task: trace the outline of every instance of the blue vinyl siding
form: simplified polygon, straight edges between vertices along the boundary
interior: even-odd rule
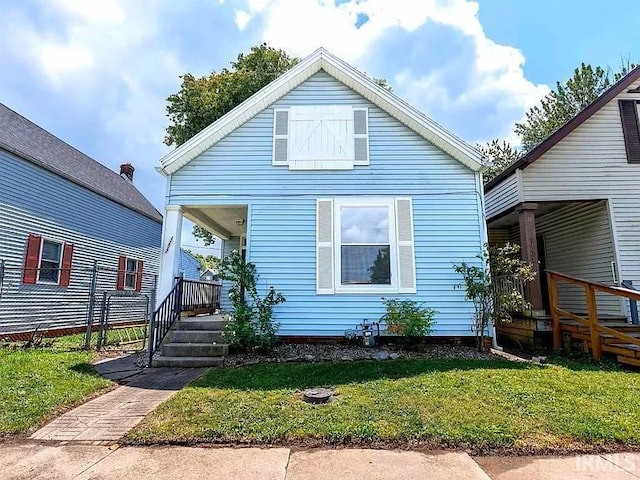
[[[180,259],[180,271],[185,279],[194,280],[200,280],[200,270],[201,266],[199,261],[185,250],[181,248]]]
[[[98,293],[115,290],[118,259],[121,255],[144,260],[143,293],[150,295],[154,287],[154,277],[158,271],[162,224],[155,221],[20,158],[0,149],[0,258],[5,259],[7,269],[0,298],[0,332],[17,331],[35,327],[46,328],[81,325],[85,322],[90,279],[89,271],[95,259],[100,266],[111,270],[101,272],[98,277]],[[74,244],[71,280],[69,287],[42,284],[26,285],[21,281],[27,240],[30,233],[38,234],[50,240]],[[131,312],[137,318],[139,312]]]
[[[364,319],[376,320],[384,313],[380,295],[345,294],[333,295],[316,295],[315,265],[316,199],[323,197],[362,195],[412,196],[413,202],[417,287],[417,294],[398,296],[414,298],[437,310],[435,335],[471,335],[472,304],[464,299],[464,292],[453,288],[461,281],[452,270],[453,264],[463,260],[473,262],[482,245],[480,196],[476,188],[476,177],[473,172],[325,73],[320,72],[178,171],[171,178],[169,203],[187,205],[250,204],[248,224],[248,259],[256,264],[260,276],[259,285],[262,291],[272,284],[287,297],[287,302],[276,307],[276,319],[281,325],[282,335],[342,335]],[[370,165],[344,171],[291,171],[286,167],[275,167],[271,165],[273,108],[303,104],[350,104],[369,108],[370,146]]]

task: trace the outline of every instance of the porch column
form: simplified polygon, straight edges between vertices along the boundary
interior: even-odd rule
[[[156,307],[164,300],[173,287],[174,283],[174,279],[179,273],[181,235],[183,215],[181,206],[170,205],[165,207],[165,212],[163,225],[160,264],[157,295],[156,300]]]
[[[544,310],[543,306],[540,275],[545,273],[539,271],[539,260],[537,246],[537,242],[535,218],[536,203],[522,203],[516,209],[519,219],[521,254],[522,259],[526,261],[532,265],[536,273],[536,278],[525,285],[525,295],[526,299],[531,305],[532,310]]]

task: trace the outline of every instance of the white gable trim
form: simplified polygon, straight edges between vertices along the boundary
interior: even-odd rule
[[[172,174],[259,113],[293,90],[316,73],[322,70],[346,85],[395,118],[472,170],[477,172],[483,168],[481,152],[448,131],[419,111],[395,95],[380,87],[365,75],[322,48],[320,48],[307,57],[287,72],[266,86],[183,144],[163,157],[161,161],[162,170],[167,174]]]

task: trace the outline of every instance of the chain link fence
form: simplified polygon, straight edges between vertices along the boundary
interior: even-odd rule
[[[35,333],[46,336],[58,336],[76,333],[84,333],[83,346],[88,347],[92,339],[91,332],[98,332],[98,348],[108,341],[107,332],[134,325],[142,334],[135,333],[135,341],[145,342],[148,324],[155,301],[157,278],[156,273],[138,272],[119,272],[117,268],[107,267],[95,262],[91,267],[71,267],[69,285],[62,286],[54,280],[59,277],[59,273],[38,271],[36,283],[25,283],[23,265],[13,265],[0,258],[0,340],[26,340]],[[131,330],[121,335],[124,342],[133,341]]]

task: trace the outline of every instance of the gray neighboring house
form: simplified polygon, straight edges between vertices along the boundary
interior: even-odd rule
[[[4,105],[0,104],[0,257],[4,266],[4,273],[0,287],[0,333],[82,326],[86,320],[92,268],[96,261],[98,266],[96,301],[106,292],[121,292],[115,295],[152,299],[158,269],[162,227],[162,216],[133,184],[134,167],[130,164],[123,164],[118,174],[79,151]],[[117,312],[124,320],[129,313],[125,308]]]
[[[200,276],[200,280],[203,281],[209,282],[222,283],[222,282],[217,271],[212,270],[214,269],[209,268],[202,272]]]

